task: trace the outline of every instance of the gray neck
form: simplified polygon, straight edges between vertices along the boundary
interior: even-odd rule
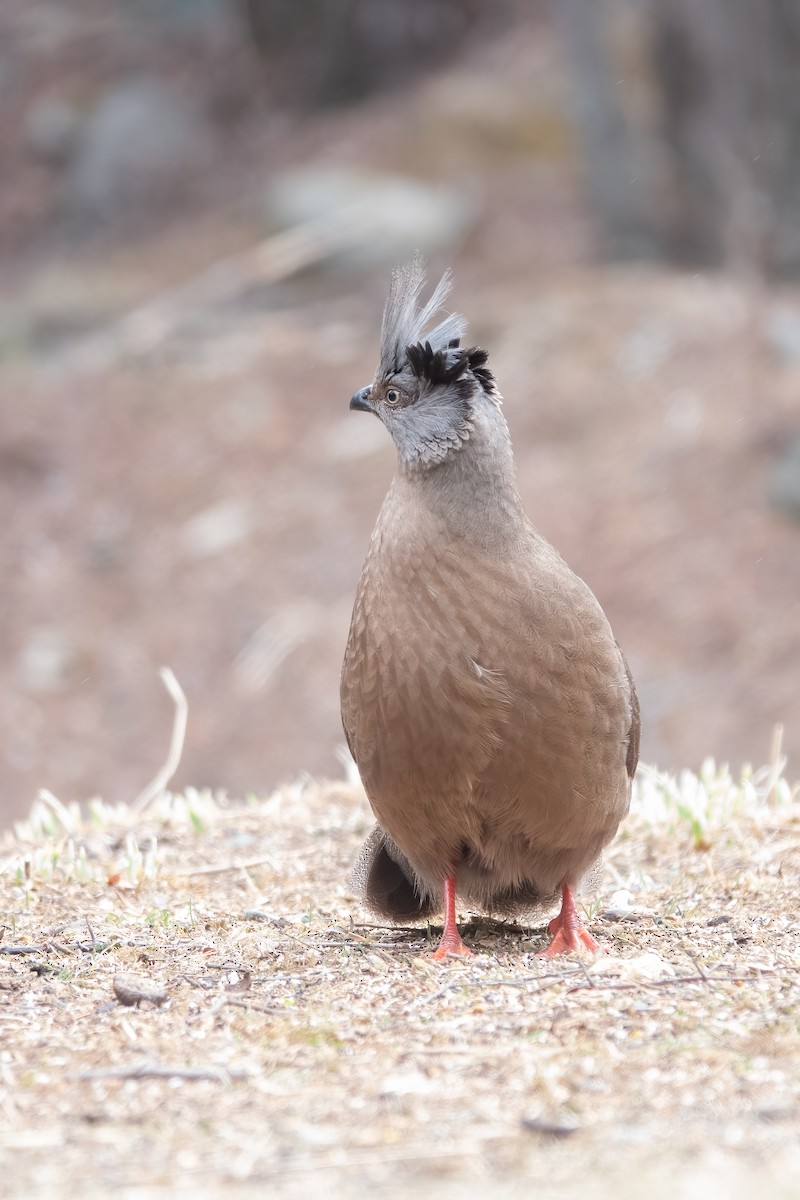
[[[517,487],[509,432],[501,410],[489,400],[476,406],[473,429],[468,440],[459,448],[450,452],[442,462],[423,467],[400,464],[393,487],[403,492],[412,491],[415,502],[422,507],[454,537],[462,537],[487,546],[508,544],[509,540],[518,538],[524,515]]]

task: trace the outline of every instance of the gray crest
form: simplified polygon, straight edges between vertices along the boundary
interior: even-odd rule
[[[409,365],[407,349],[426,339],[433,352],[444,351],[462,336],[467,326],[465,318],[458,313],[449,314],[433,328],[426,332],[426,328],[440,310],[451,289],[451,272],[445,272],[426,304],[420,304],[420,297],[426,277],[424,262],[419,254],[408,263],[394,270],[382,322],[378,376],[385,378],[407,369]]]

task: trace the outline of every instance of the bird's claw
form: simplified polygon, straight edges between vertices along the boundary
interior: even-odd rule
[[[453,957],[469,957],[473,956],[473,951],[466,945],[457,933],[455,937],[443,935],[440,944],[431,956],[435,960],[443,960]]]
[[[602,947],[584,927],[570,928],[560,925],[553,931],[551,922],[551,931],[554,935],[549,945],[541,951],[537,952],[537,956],[550,958],[571,953],[583,953],[600,954],[605,952]]]

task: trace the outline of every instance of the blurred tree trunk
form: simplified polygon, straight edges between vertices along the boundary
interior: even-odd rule
[[[750,270],[785,276],[800,276],[800,0],[583,0],[552,0],[572,70],[571,82],[576,120],[583,136],[588,197],[600,227],[604,252],[613,257],[657,257],[693,264],[733,263]]]
[[[513,0],[497,0],[490,6],[478,0],[239,0],[248,34],[267,70],[274,90],[283,98],[300,105],[320,106],[358,101],[375,92],[402,85],[457,53],[467,37],[481,30],[488,36],[509,21],[514,8]]]

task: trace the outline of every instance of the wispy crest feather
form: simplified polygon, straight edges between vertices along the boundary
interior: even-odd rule
[[[378,374],[383,377],[398,373],[408,366],[407,348],[422,341],[423,334],[434,352],[445,349],[453,340],[461,338],[467,326],[466,318],[456,313],[450,314],[426,334],[426,327],[440,310],[452,287],[452,278],[449,270],[443,275],[426,304],[420,307],[419,299],[426,277],[424,262],[419,254],[408,263],[393,272],[390,289],[383,316]]]

